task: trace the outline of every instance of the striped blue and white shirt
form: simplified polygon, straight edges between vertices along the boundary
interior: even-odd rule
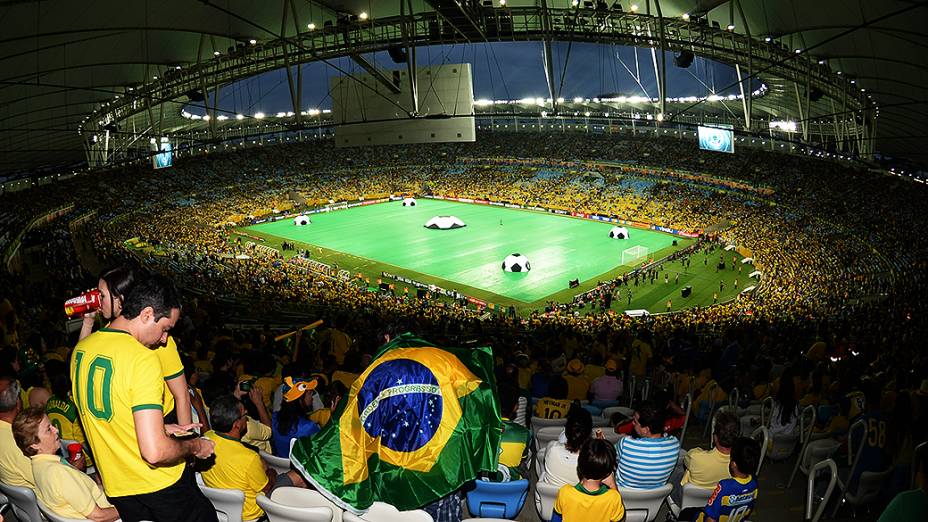
[[[618,464],[616,476],[616,482],[619,487],[643,489],[652,489],[660,487],[667,483],[678,459],[680,447],[679,439],[671,436],[656,438],[640,438],[624,437],[617,442],[616,447],[618,458]]]

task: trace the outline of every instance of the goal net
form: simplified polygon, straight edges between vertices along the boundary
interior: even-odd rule
[[[636,246],[623,250],[621,261],[622,265],[631,265],[642,259],[647,258],[650,250],[644,246],[636,245]]]

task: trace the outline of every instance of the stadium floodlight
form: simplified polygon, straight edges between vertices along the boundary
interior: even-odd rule
[[[729,24],[726,29],[729,31],[734,31],[735,27],[736,26],[732,23],[733,24]]]
[[[690,20],[690,16],[688,12],[687,14],[686,12],[682,14],[682,18],[684,21],[688,21]]]
[[[213,55],[217,57],[220,56],[221,53],[219,51],[215,51],[214,50]]]
[[[499,5],[502,7],[506,6],[506,0],[499,0]]]
[[[250,39],[248,44],[255,45],[257,44],[257,40],[255,39]]]
[[[798,54],[802,53],[802,49],[797,48],[796,50],[795,48],[795,53]]]
[[[361,12],[358,16],[359,20],[364,21],[368,19],[368,13],[366,12]]]
[[[770,43],[772,40],[772,38],[768,36],[764,38],[764,40],[765,42]]]
[[[307,26],[308,30],[311,31],[315,30],[316,29],[316,25],[313,23],[309,23]]]
[[[153,80],[158,80],[158,76],[156,75],[154,75],[153,78]]]
[[[579,6],[579,0],[572,0],[571,3],[572,6],[575,7]]]
[[[244,119],[244,115],[240,114],[237,114],[235,119],[240,121]]]
[[[633,13],[637,13],[639,9],[639,6],[636,4],[632,4],[630,8]]]
[[[266,116],[265,115],[263,112],[257,112],[254,114],[254,118],[257,119],[261,120],[262,119]]]

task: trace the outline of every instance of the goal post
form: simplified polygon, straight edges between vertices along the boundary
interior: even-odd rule
[[[633,264],[649,255],[649,249],[644,246],[636,245],[636,246],[628,248],[622,251],[621,261],[622,265],[629,265]]]

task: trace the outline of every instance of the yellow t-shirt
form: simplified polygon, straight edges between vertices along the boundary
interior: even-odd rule
[[[571,402],[566,400],[559,400],[545,397],[537,402],[535,408],[535,416],[548,419],[562,418],[566,417],[571,405]]]
[[[331,380],[340,382],[345,385],[346,389],[350,389],[352,384],[357,380],[359,374],[355,373],[352,373],[340,370],[336,370],[338,371],[333,372]]]
[[[277,375],[278,376],[268,376],[257,378],[254,384],[261,388],[262,396],[265,406],[270,407],[274,391],[282,384],[283,380],[281,376]]]
[[[690,484],[702,488],[714,488],[720,480],[730,478],[729,466],[730,456],[720,452],[715,448],[707,451],[697,447],[688,451],[684,457],[684,463],[686,467],[686,472],[681,480],[681,484]]]
[[[175,400],[173,395],[166,382],[184,375],[184,368],[179,356],[178,348],[172,336],[168,335],[166,344],[154,350],[160,363],[164,382],[163,388],[162,409],[163,414],[167,415],[174,410]]]
[[[320,428],[325,426],[330,420],[332,414],[331,409],[327,408],[321,408],[314,411],[308,416],[309,420],[314,422],[320,426]]]
[[[46,405],[46,414],[49,418],[51,423],[59,432],[59,436],[62,440],[69,441],[75,441],[86,445],[86,439],[77,414],[77,410],[72,401],[68,398],[62,399],[56,396],[52,396],[48,401]],[[94,465],[89,453],[85,453],[85,462],[88,467]]]
[[[30,459],[24,455],[17,445],[12,433],[12,425],[5,421],[0,421],[0,482],[14,486],[34,488],[35,484]]]
[[[568,387],[568,400],[586,400],[590,385],[590,381],[581,375],[565,374],[563,377],[567,383]]]
[[[46,405],[46,413],[49,418],[51,423],[58,431],[60,439],[77,441],[82,443],[86,441],[84,434],[79,421],[76,408],[71,400],[67,398],[63,399],[53,395],[48,401]]]
[[[157,355],[124,331],[103,328],[78,343],[71,358],[72,397],[77,408],[84,431],[103,479],[104,488],[108,496],[115,497],[148,493],[162,490],[178,481],[184,469],[184,461],[170,466],[153,467],[142,458],[135,430],[134,412],[147,409],[162,410],[164,384],[162,368]]]
[[[274,454],[270,442],[272,436],[272,432],[271,428],[254,419],[247,417],[247,425],[246,432],[242,437],[242,441],[270,454]]]
[[[559,491],[555,502],[554,511],[560,514],[564,522],[609,521],[616,522],[622,520],[626,514],[620,493],[616,490],[603,485],[596,491],[588,491],[579,484],[562,486]]]
[[[645,376],[647,363],[652,356],[652,350],[650,344],[639,339],[635,339],[631,345],[630,354],[630,362],[629,369],[631,374],[640,377]]]
[[[95,507],[106,508],[113,507],[94,480],[85,474],[74,468],[56,455],[39,454],[31,457],[31,463],[36,479],[35,493],[38,498],[46,507],[59,516],[72,519],[86,519]]]
[[[216,488],[235,489],[243,491],[245,495],[242,516],[242,520],[252,520],[260,518],[265,512],[256,504],[256,496],[263,491],[268,482],[263,462],[258,454],[242,445],[239,441],[211,430],[203,436],[215,442],[215,464],[208,470],[202,473],[203,480],[208,487]]]

